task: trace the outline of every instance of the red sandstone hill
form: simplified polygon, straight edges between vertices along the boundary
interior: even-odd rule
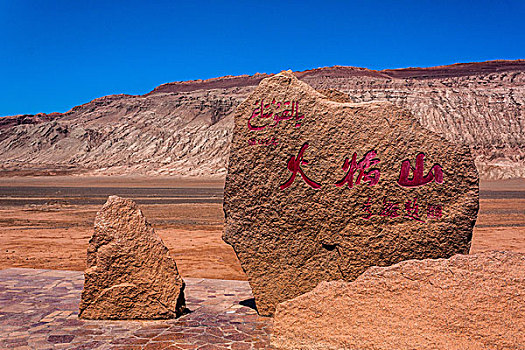
[[[163,84],[144,96],[116,95],[106,96],[76,107],[65,113],[26,115],[0,118],[0,168],[6,174],[25,172],[60,170],[104,174],[135,174],[201,176],[221,176],[225,174],[230,135],[233,126],[231,114],[235,108],[267,74],[256,74]],[[427,68],[411,68],[377,71],[361,68],[336,66],[294,73],[302,80],[318,89],[336,89],[347,93],[356,102],[387,100],[410,110],[418,117],[422,125],[453,141],[469,144],[476,158],[476,162],[482,178],[500,178],[525,177],[525,60],[457,64]]]
[[[499,73],[525,70],[525,60],[517,60],[515,61],[493,61],[478,63],[461,63],[445,66],[441,66],[426,68],[414,68],[392,69],[377,71],[364,68],[337,66],[313,69],[294,73],[301,79],[308,77],[319,77],[342,78],[365,77],[393,79],[426,79],[449,78],[480,74]],[[203,89],[224,89],[236,87],[242,87],[255,86],[263,79],[271,75],[258,73],[254,75],[228,76],[204,80],[196,80],[190,81],[169,83],[161,85],[148,94],[163,92],[188,92]]]
[[[17,125],[28,124],[36,124],[53,120],[62,116],[62,114],[56,112],[51,114],[40,113],[33,115],[28,114],[24,115],[9,116],[0,118],[0,129],[6,129]]]

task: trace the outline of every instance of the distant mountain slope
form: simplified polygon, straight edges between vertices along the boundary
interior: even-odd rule
[[[0,118],[0,173],[7,174],[58,171],[106,174],[131,174],[205,176],[223,176],[225,172],[234,109],[267,74],[258,74],[251,76],[232,76],[200,81],[177,82],[162,85],[144,96],[116,95],[103,97],[77,107],[63,114],[17,116]],[[525,177],[525,60],[458,64],[429,68],[412,68],[377,71],[360,68],[335,66],[295,73],[300,79],[320,90],[336,89],[347,93],[356,102],[387,100],[411,110],[425,126],[452,141],[466,143],[472,148],[481,177],[492,179],[518,177]]]

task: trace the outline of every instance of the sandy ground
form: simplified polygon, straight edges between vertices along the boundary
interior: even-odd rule
[[[149,221],[169,248],[183,276],[243,280],[245,276],[231,247],[221,240],[223,223],[222,198],[223,179],[206,179],[194,180],[171,178],[94,177],[56,176],[51,177],[24,177],[0,178],[0,269],[11,267],[22,267],[79,270],[84,270],[87,244],[92,233],[93,221],[96,213],[109,194],[116,194],[136,200]],[[480,212],[474,232],[471,253],[489,250],[510,250],[525,253],[525,180],[481,182]]]

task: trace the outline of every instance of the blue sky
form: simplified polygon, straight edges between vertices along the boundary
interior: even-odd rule
[[[525,58],[525,1],[425,1],[326,1],[322,2],[304,1],[104,1],[0,0],[0,115],[64,112],[75,106],[104,95],[121,93],[144,94],[162,83],[260,72],[273,73],[286,69],[301,70],[334,65],[358,66],[373,69],[434,66],[462,62]]]

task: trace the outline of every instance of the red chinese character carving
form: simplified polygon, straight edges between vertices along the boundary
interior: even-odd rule
[[[291,156],[287,164],[288,170],[293,173],[290,178],[284,183],[280,185],[280,189],[282,190],[290,186],[294,181],[298,172],[305,182],[312,188],[317,189],[321,187],[320,184],[308,178],[304,173],[301,168],[301,164],[308,164],[308,162],[303,159],[303,155],[305,151],[308,147],[308,143],[304,143],[298,153],[297,157]]]
[[[428,205],[427,210],[427,218],[441,218],[442,216],[442,206],[440,205]]]
[[[379,215],[381,216],[393,218],[399,216],[398,209],[399,211],[398,205],[399,204],[391,201],[388,201],[386,197],[383,200],[383,206],[381,211]]]
[[[400,176],[398,182],[399,185],[405,187],[416,187],[424,185],[434,180],[435,182],[440,184],[443,183],[443,174],[441,166],[435,163],[426,176],[423,176],[424,166],[424,153],[419,153],[416,158],[415,168],[412,168],[409,160],[403,161],[401,167]],[[409,179],[410,171],[413,171],[413,178]]]
[[[408,200],[405,204],[405,210],[406,212],[405,217],[421,222],[425,222],[424,221],[420,219],[419,212],[418,213],[419,207],[417,203],[417,197],[415,197],[413,201]]]
[[[380,177],[380,173],[379,169],[372,169],[366,172],[364,171],[380,162],[380,160],[376,158],[376,152],[372,150],[366,153],[362,160],[357,163],[356,160],[357,154],[355,151],[350,162],[348,158],[345,159],[342,169],[347,172],[345,176],[339,181],[334,184],[339,187],[344,186],[345,182],[349,188],[352,188],[354,184],[354,176],[357,170],[359,172],[358,176],[355,182],[356,185],[359,185],[362,179],[369,182],[369,187],[377,184]]]
[[[362,218],[367,220],[371,218],[373,215],[371,209],[371,199],[369,196],[367,202],[363,204],[362,212],[363,211],[367,213],[366,215],[365,213],[363,217],[362,215]]]

